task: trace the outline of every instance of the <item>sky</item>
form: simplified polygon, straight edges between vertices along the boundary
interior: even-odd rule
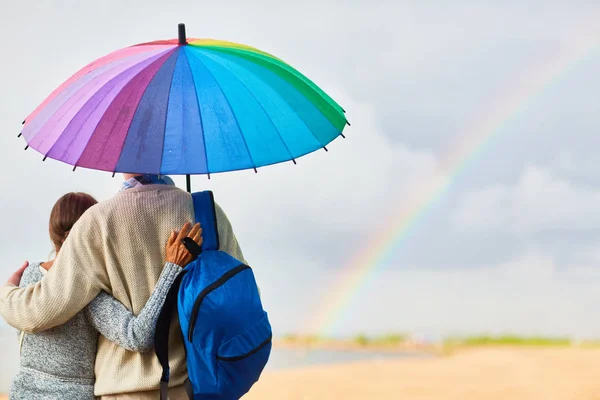
[[[18,135],[22,120],[56,87],[85,64],[116,49],[141,42],[176,37],[178,22],[186,22],[188,36],[215,38],[252,45],[282,58],[313,80],[345,108],[352,126],[327,148],[297,161],[259,170],[192,178],[194,190],[211,189],[229,217],[243,250],[259,281],[264,303],[277,334],[324,332],[336,336],[409,332],[427,337],[480,333],[566,336],[584,338],[600,337],[600,289],[600,170],[595,163],[600,142],[600,78],[600,31],[593,25],[600,17],[600,6],[591,1],[414,1],[265,1],[105,1],[101,2],[0,0],[0,34],[4,38],[0,74],[0,165],[1,171],[0,279],[4,279],[25,260],[46,260],[51,250],[46,227],[51,206],[64,192],[85,190],[100,200],[110,198],[119,188],[122,179],[103,172],[76,170],[27,149]],[[463,171],[380,265],[372,266],[378,273],[358,288],[338,314],[326,316],[326,325],[314,325],[314,318],[346,280],[351,266],[375,241],[423,184],[433,181],[443,161],[480,119],[495,112],[500,96],[517,91],[559,56],[579,46],[586,50],[505,123],[497,126],[495,138]],[[477,138],[489,133],[474,131]]]

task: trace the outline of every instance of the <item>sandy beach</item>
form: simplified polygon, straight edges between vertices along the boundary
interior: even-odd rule
[[[266,373],[243,400],[296,400],[365,399],[392,400],[403,399],[428,400],[432,399],[453,400],[589,400],[600,399],[600,350],[572,348],[482,348],[461,350],[453,355],[434,358],[389,360],[377,362],[360,362],[344,365],[320,366]]]
[[[451,355],[428,358],[410,358],[395,360],[362,362],[334,365],[325,365],[267,372],[243,400],[364,400],[368,399],[389,400],[405,399],[428,400],[600,400],[600,349],[566,348],[542,348],[496,347],[463,349]],[[0,394],[0,400],[7,399]]]

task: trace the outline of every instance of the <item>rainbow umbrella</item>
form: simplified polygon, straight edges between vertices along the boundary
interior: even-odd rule
[[[115,51],[83,67],[47,97],[26,119],[21,133],[29,146],[47,157],[78,167],[114,172],[161,174],[186,174],[194,174],[206,174],[256,168],[292,160],[324,147],[342,133],[347,121],[344,110],[321,89],[299,72],[280,59],[250,46],[210,39],[186,39],[184,24],[179,24],[179,39],[144,43]]]

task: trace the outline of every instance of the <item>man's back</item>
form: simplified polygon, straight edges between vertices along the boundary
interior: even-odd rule
[[[106,290],[137,315],[146,303],[159,278],[165,259],[165,243],[171,231],[181,226],[187,221],[194,221],[193,207],[189,194],[172,186],[164,185],[147,185],[126,190],[90,210],[90,217],[97,221],[99,232],[104,242],[102,247],[104,254],[106,276],[101,278]],[[161,374],[161,369],[154,352],[144,353],[134,353],[126,350],[101,337],[99,343],[96,364],[96,395],[150,390],[158,388]],[[185,353],[180,334],[175,331],[179,327],[174,322],[170,345],[172,385],[181,385],[186,378]]]

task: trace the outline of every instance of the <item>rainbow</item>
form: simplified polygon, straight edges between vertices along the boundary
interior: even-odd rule
[[[488,151],[508,123],[514,120],[527,111],[530,104],[536,101],[547,89],[590,57],[599,44],[597,39],[600,33],[592,21],[590,25],[595,32],[580,32],[572,42],[573,46],[568,48],[560,48],[552,58],[536,64],[518,75],[514,80],[516,84],[505,89],[486,109],[464,132],[459,139],[439,161],[436,169],[431,178],[416,188],[411,188],[409,197],[402,200],[404,206],[388,218],[375,237],[357,253],[351,256],[349,265],[343,271],[343,278],[329,290],[330,295],[321,302],[322,306],[317,314],[313,316],[307,325],[309,331],[323,337],[332,336],[351,311],[354,300],[360,296],[402,245],[413,235],[434,205],[447,194],[453,185],[482,155]]]

